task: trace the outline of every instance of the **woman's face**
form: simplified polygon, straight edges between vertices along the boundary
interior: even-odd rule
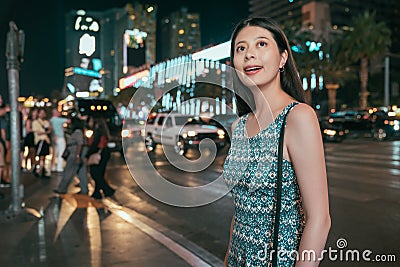
[[[88,121],[88,126],[91,128],[93,128],[94,124],[94,121],[92,117],[90,117]]]
[[[33,109],[35,110],[32,110],[32,119],[36,119],[38,114],[38,110],[37,109]]]
[[[46,112],[44,110],[40,110],[38,114],[39,118],[41,119],[45,119],[46,117]]]
[[[253,86],[255,85],[260,88],[266,85],[276,82],[280,85],[279,73],[279,68],[285,64],[287,57],[287,52],[285,51],[281,54],[271,32],[261,27],[255,26],[247,26],[241,30],[234,41],[234,65],[237,71],[239,79],[247,86]]]

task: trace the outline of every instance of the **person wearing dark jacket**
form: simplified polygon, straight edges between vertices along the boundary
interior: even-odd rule
[[[69,154],[66,160],[65,172],[63,173],[63,177],[58,187],[59,188],[53,191],[59,194],[63,194],[67,193],[68,186],[74,177],[83,166],[83,163],[81,157],[82,147],[84,142],[83,131],[83,124],[80,119],[76,118],[71,118],[71,127],[72,133],[69,135],[67,135],[67,147]]]
[[[93,135],[89,138],[88,143],[88,150],[85,157],[85,162],[87,163],[90,156],[95,153],[100,153],[101,157],[99,164],[89,166],[90,174],[92,178],[95,182],[95,188],[93,194],[90,196],[96,199],[101,199],[103,195],[106,197],[112,196],[114,194],[115,190],[109,185],[105,179],[105,173],[107,164],[110,157],[110,152],[107,146],[110,134],[106,123],[103,118],[98,118],[88,117],[88,126],[93,129]]]

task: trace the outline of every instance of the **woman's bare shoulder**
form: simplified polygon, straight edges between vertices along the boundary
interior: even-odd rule
[[[293,107],[288,116],[288,125],[304,126],[304,124],[308,125],[310,123],[314,123],[318,121],[317,116],[315,110],[309,105],[304,103],[300,103]]]

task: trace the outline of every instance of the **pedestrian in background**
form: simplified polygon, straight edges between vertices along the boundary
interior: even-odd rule
[[[25,158],[25,164],[26,168],[30,171],[33,171],[36,164],[37,164],[36,157],[35,137],[34,132],[32,127],[33,123],[38,117],[38,109],[36,108],[32,108],[29,113],[25,125],[26,136],[24,142],[25,146],[28,148],[28,152]],[[29,161],[29,165],[28,166],[28,161]],[[30,169],[27,167],[30,166]]]
[[[59,194],[63,194],[67,193],[68,186],[71,182],[75,175],[77,175],[80,169],[84,168],[86,173],[86,169],[83,164],[81,156],[82,154],[82,150],[84,143],[83,126],[83,122],[79,118],[73,117],[71,120],[71,125],[70,125],[72,133],[67,135],[67,140],[66,144],[69,154],[66,160],[65,170],[61,181],[57,189],[53,191]]]
[[[1,116],[0,118],[0,183],[3,185],[9,184],[10,180],[6,176],[6,156],[7,152],[6,145],[6,124],[5,120]]]
[[[8,128],[7,115],[10,110],[9,106],[5,105],[5,104],[1,95],[0,96],[0,182],[2,186],[6,185],[7,187],[10,183],[11,181],[8,171],[8,152],[9,154],[8,148],[9,144],[7,142],[7,134]]]
[[[52,129],[52,149],[51,172],[63,172],[63,167],[64,161],[62,157],[62,154],[66,146],[66,142],[64,134],[64,125],[69,119],[61,117],[61,113],[59,112],[57,108],[52,108],[52,116],[50,122]]]
[[[83,131],[83,136],[84,138],[81,155],[82,155],[82,165],[79,169],[77,174],[79,181],[80,191],[77,193],[87,195],[88,193],[88,185],[89,181],[88,172],[88,167],[84,159],[86,154],[87,154],[88,148],[88,138],[85,133],[88,129],[89,130],[86,122],[88,117],[86,116],[82,116],[78,115],[78,117],[81,121],[84,126]]]
[[[51,133],[51,127],[50,123],[46,119],[46,111],[43,109],[39,109],[38,114],[38,118],[33,122],[32,127],[34,134],[35,138],[36,154],[39,158],[39,166],[35,166],[33,173],[36,177],[40,176],[43,178],[49,178],[48,173],[45,168],[45,157],[50,154],[50,140],[49,136]]]
[[[0,95],[0,118],[4,118],[6,114],[6,113],[10,111],[10,107],[3,102],[3,99],[1,93]]]
[[[93,135],[89,138],[88,143],[89,147],[85,157],[85,163],[87,163],[88,158],[95,153],[100,153],[101,157],[99,164],[89,166],[91,178],[95,181],[95,188],[93,193],[91,197],[98,199],[102,199],[102,193],[106,197],[112,196],[114,194],[115,190],[109,185],[105,179],[105,173],[107,164],[110,157],[110,152],[108,146],[108,142],[110,135],[107,124],[104,119],[98,118],[88,117],[88,127],[93,130]]]
[[[319,266],[318,258],[309,260],[301,258],[296,262],[293,251],[304,256],[303,251],[313,251],[318,257],[324,247],[330,227],[327,180],[322,139],[316,114],[310,106],[304,103],[304,93],[286,36],[276,23],[266,18],[251,18],[240,21],[233,32],[231,40],[231,62],[234,69],[234,85],[236,92],[249,92],[249,103],[242,102],[246,98],[242,93],[237,96],[240,119],[234,123],[231,146],[224,165],[224,178],[231,190],[235,207],[235,213],[232,219],[229,245],[224,266],[269,266],[280,267],[307,266]],[[281,129],[286,127],[283,143],[279,146]],[[282,155],[281,176],[278,170],[278,157]],[[282,177],[282,192],[278,191],[278,178]],[[281,208],[277,210],[278,200],[281,200]],[[283,147],[283,153],[278,153],[279,147]]]
[[[27,136],[26,129],[26,122],[28,117],[29,111],[28,109],[24,107],[24,103],[22,102],[21,101],[18,105],[18,106],[20,113],[20,120],[21,132],[22,136],[20,142],[21,147],[20,152],[20,158],[21,168],[22,172],[27,172],[26,165],[24,165],[25,157],[25,148],[26,148],[25,144],[26,134]]]

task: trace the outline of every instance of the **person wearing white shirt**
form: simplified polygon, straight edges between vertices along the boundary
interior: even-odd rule
[[[50,122],[52,129],[52,140],[53,138],[52,146],[53,152],[51,164],[51,172],[63,172],[63,166],[64,160],[63,162],[62,154],[66,147],[66,142],[64,134],[64,123],[68,122],[68,118],[63,118],[57,108],[53,108],[52,113],[52,119],[51,117]]]

